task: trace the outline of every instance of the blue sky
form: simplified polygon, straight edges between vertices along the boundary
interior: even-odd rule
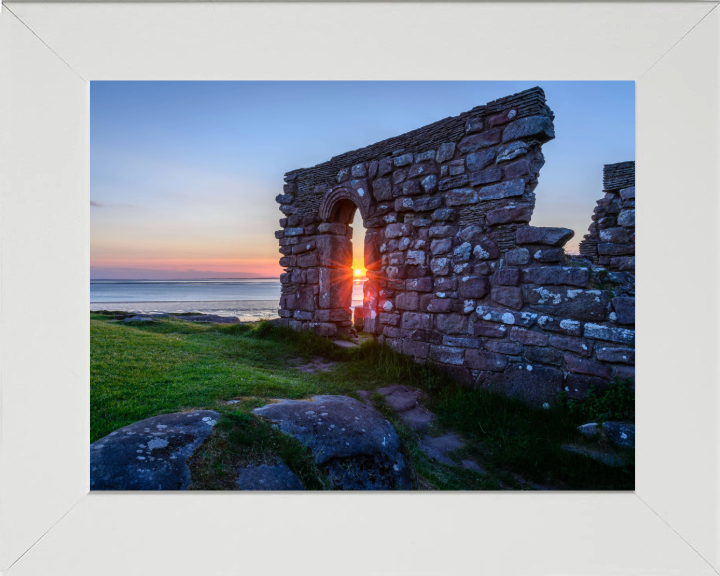
[[[158,270],[167,277],[187,275],[184,271],[214,272],[226,276],[277,276],[280,272],[275,232],[281,215],[273,198],[282,190],[284,172],[314,165],[347,151],[356,149],[468,110],[485,102],[538,85],[545,90],[548,105],[555,113],[556,139],[544,145],[545,162],[536,191],[537,201],[532,224],[539,226],[565,226],[577,232],[567,248],[575,248],[588,228],[596,200],[602,197],[602,165],[634,159],[635,135],[634,83],[630,82],[91,82],[91,277],[142,277],[140,270]]]

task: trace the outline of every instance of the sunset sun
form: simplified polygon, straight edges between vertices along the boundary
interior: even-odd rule
[[[356,268],[354,272],[355,276],[361,276],[362,274],[362,270]]]

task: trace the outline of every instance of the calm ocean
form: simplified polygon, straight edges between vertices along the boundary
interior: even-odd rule
[[[198,312],[231,316],[237,316],[242,320],[254,320],[260,318],[277,317],[277,306],[280,296],[280,282],[276,279],[221,279],[217,280],[179,280],[175,281],[133,280],[91,280],[90,289],[91,310],[109,309],[136,312]],[[354,281],[353,290],[353,305],[362,304],[362,281]]]

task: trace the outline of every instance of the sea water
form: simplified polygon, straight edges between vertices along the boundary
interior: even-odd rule
[[[120,310],[132,312],[171,312],[175,313],[194,312],[232,316],[237,316],[242,320],[252,320],[276,317],[281,290],[281,285],[278,279],[219,279],[209,280],[91,280],[90,297],[91,310]],[[362,304],[362,280],[353,281],[353,306]]]

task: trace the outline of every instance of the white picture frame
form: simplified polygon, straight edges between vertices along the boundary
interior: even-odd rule
[[[4,2],[0,19],[0,571],[13,576],[51,574],[394,575],[707,575],[720,573],[718,390],[718,104],[720,100],[720,13],[717,2],[619,3],[149,3],[40,3]],[[637,103],[638,298],[636,492],[474,493],[305,493],[89,493],[89,80],[322,79],[373,80],[635,80]]]

